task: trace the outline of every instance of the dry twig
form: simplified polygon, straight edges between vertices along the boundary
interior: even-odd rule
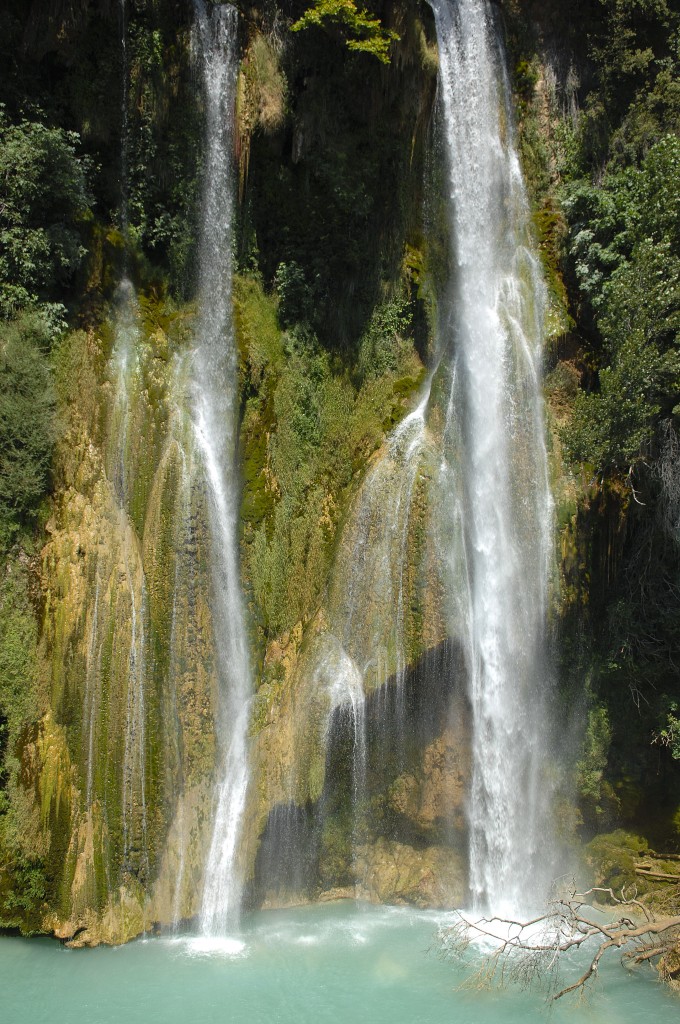
[[[618,896],[611,888],[593,887],[582,893],[572,890],[551,900],[545,913],[528,921],[488,918],[470,920],[459,914],[456,924],[441,931],[442,951],[446,957],[461,958],[475,941],[491,940],[494,947],[484,958],[474,974],[466,984],[481,987],[516,982],[526,988],[537,984],[547,985],[553,1001],[573,992],[582,992],[587,984],[597,976],[602,958],[612,949],[619,949],[623,963],[639,964],[652,962],[668,954],[680,939],[680,915],[659,918],[635,896],[627,896],[624,890]],[[560,987],[559,978],[560,962],[564,955],[591,942],[584,972],[573,983]],[[603,896],[617,909],[613,920],[599,920],[593,904]]]

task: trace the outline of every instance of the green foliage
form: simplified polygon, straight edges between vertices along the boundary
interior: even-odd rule
[[[372,55],[386,65],[390,62],[389,50],[392,42],[399,40],[399,35],[393,30],[384,28],[379,18],[371,17],[365,8],[358,8],[353,0],[314,0],[313,4],[291,27],[291,31],[296,32],[313,26],[324,27],[330,24],[341,29],[347,46],[350,50],[364,52]]]
[[[659,730],[655,737],[655,742],[669,749],[670,753],[674,760],[680,760],[680,702],[676,700],[670,700],[665,714],[662,728]]]
[[[539,73],[534,63],[522,58],[516,63],[514,74],[514,81],[515,87],[521,96],[525,99],[531,99],[539,77]]]
[[[307,282],[303,268],[294,260],[287,263],[280,263],[275,274],[274,285],[279,298],[278,312],[280,321],[283,327],[289,327],[296,323],[308,323],[312,317],[314,303],[312,290]]]
[[[565,204],[571,222],[570,253],[582,298],[602,338],[604,364],[599,373],[599,391],[577,397],[573,422],[564,430],[567,449],[573,458],[590,464],[599,470],[624,469],[640,459],[652,438],[660,414],[668,414],[678,402],[680,384],[680,139],[669,136],[651,148],[640,168],[610,174],[599,188],[581,182],[568,191]]]
[[[44,350],[51,337],[48,325],[34,312],[0,327],[0,545],[6,546],[22,523],[34,519],[49,482],[52,454],[55,437],[55,400],[51,368]]]
[[[189,37],[176,25],[176,17],[148,9],[130,17],[129,27],[130,86],[128,97],[128,207],[130,241],[140,248],[156,266],[161,266],[175,293],[185,299],[190,294],[193,280],[198,183],[198,160],[203,120],[197,114],[195,81],[191,81],[188,65],[190,58]]]
[[[4,864],[0,863],[0,927],[9,928],[18,928],[27,936],[40,930],[40,909],[48,894],[48,885],[44,868],[40,860],[22,856],[12,858]]]
[[[27,573],[20,559],[14,559],[11,565],[4,566],[0,586],[0,927],[20,927],[25,930],[36,926],[35,914],[46,893],[46,880],[41,862],[30,854],[19,810],[11,798],[19,766],[15,752],[22,728],[36,716],[36,673],[38,626],[29,597]]]
[[[386,419],[389,425],[403,407],[403,397],[419,381],[420,365],[414,353],[409,308],[404,298],[378,308],[363,341],[357,380],[322,347],[308,325],[296,325],[281,335],[272,319],[277,308],[255,279],[238,278],[235,286],[237,326],[242,357],[244,386],[247,398],[243,424],[245,483],[242,513],[245,519],[246,571],[251,584],[259,624],[268,637],[278,635],[313,614],[327,578],[340,518],[356,474],[361,471],[370,455],[381,442]],[[287,267],[281,281],[292,280]]]
[[[12,123],[0,106],[0,316],[8,317],[27,304],[54,299],[71,280],[84,255],[78,228],[79,221],[84,217],[90,201],[87,184],[88,162],[77,154],[78,135],[59,128],[50,128],[38,121],[21,120],[17,125]]]
[[[573,459],[587,463],[601,471],[616,468],[624,469],[643,457],[644,450],[651,439],[654,422],[661,408],[655,400],[667,376],[665,362],[645,345],[631,340],[618,352],[615,365],[602,370],[599,375],[600,391],[593,394],[580,393],[575,403],[573,421],[563,430],[567,450]]]
[[[613,832],[597,836],[586,846],[586,859],[594,870],[596,884],[611,887],[618,891],[627,886],[635,886],[640,893],[646,886],[641,876],[635,874],[635,866],[642,856],[648,853],[649,847],[647,841],[642,837],[619,829]]]
[[[332,30],[294,33],[280,55],[281,71],[289,83],[287,131],[273,138],[254,131],[251,142],[247,186],[249,230],[257,236],[258,266],[268,286],[275,281],[281,300],[280,316],[284,326],[307,320],[322,345],[353,353],[387,282],[394,284],[401,275],[405,239],[419,244],[423,214],[424,166],[428,119],[435,81],[431,66],[424,67],[420,58],[423,28],[417,33],[415,8],[398,11],[405,29],[399,64],[386,71],[377,60],[348,59],[343,47],[337,46]],[[294,287],[292,269],[301,268],[300,287]],[[288,308],[289,300],[303,307],[299,315]]]
[[[22,725],[35,711],[35,673],[38,627],[29,596],[27,573],[19,559],[13,559],[12,564],[3,567],[3,576],[0,582],[0,715],[4,723],[4,749],[11,753],[12,741],[16,742]]]
[[[408,337],[413,321],[413,315],[410,302],[404,297],[378,307],[374,311],[368,326],[359,343],[359,354],[357,368],[361,381],[378,378],[389,372],[396,372],[405,354],[412,349],[412,343]]]
[[[580,158],[584,169],[612,161],[622,166],[638,161],[665,132],[680,130],[680,90],[678,86],[680,64],[679,35],[680,17],[676,8],[665,0],[598,0],[598,8],[590,16],[590,56],[597,70],[597,88],[589,94],[579,126]]]
[[[603,776],[607,763],[609,748],[611,741],[611,730],[606,707],[596,706],[589,711],[582,756],[576,765],[577,789],[581,797],[586,798],[596,803],[600,801]]]

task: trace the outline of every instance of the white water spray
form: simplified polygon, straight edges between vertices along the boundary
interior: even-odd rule
[[[205,867],[204,888],[200,922],[204,935],[221,935],[238,924],[242,885],[238,861],[238,846],[248,783],[248,743],[250,671],[237,549],[239,491],[235,463],[236,448],[237,356],[232,317],[233,136],[237,61],[236,45],[237,11],[231,6],[214,6],[209,14],[203,0],[196,0],[195,51],[205,94],[206,146],[199,255],[199,311],[193,369],[193,418],[195,442],[204,468],[208,502],[214,601],[213,622],[220,693],[216,724],[221,752],[213,833]]]
[[[552,508],[548,482],[540,385],[541,344],[544,292],[539,266],[531,247],[528,204],[513,139],[501,51],[488,0],[432,0],[440,52],[440,87],[448,169],[449,207],[454,253],[453,336],[444,340],[455,359],[449,408],[449,448],[455,447],[458,464],[447,468],[452,517],[464,537],[457,575],[467,593],[456,602],[463,611],[461,630],[467,653],[473,721],[473,773],[469,812],[470,838],[470,880],[474,910],[516,914],[544,896],[541,888],[550,869],[550,841],[546,830],[545,787],[539,775],[545,759],[542,696],[547,680],[544,646]]]
[[[430,393],[430,377],[417,407],[393,430],[362,485],[339,544],[344,556],[336,564],[328,605],[328,628],[315,643],[313,676],[315,691],[327,696],[328,704],[321,747],[328,752],[334,724],[343,718],[352,735],[352,797],[354,818],[353,843],[355,848],[362,834],[368,765],[367,694],[384,691],[391,679],[396,694],[396,724],[402,743],[408,726],[404,690],[408,660],[406,600],[409,534],[413,496],[427,440],[424,416]]]

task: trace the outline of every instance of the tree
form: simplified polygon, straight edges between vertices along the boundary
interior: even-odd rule
[[[461,958],[474,941],[491,939],[496,947],[484,960],[476,975],[478,983],[484,986],[514,982],[526,987],[545,987],[553,1001],[571,993],[581,992],[587,984],[597,977],[602,958],[614,949],[620,951],[623,964],[632,965],[656,963],[664,980],[670,981],[680,977],[680,914],[674,913],[657,917],[645,902],[623,892],[618,897],[611,888],[592,887],[581,894],[574,888],[551,899],[545,913],[529,921],[488,918],[473,921],[459,913],[457,923],[441,931],[442,950],[446,957]],[[573,982],[562,984],[561,967],[566,955],[582,947],[587,950],[584,972]],[[614,916],[608,917],[590,904],[599,896],[607,898],[615,907]]]
[[[568,453],[574,460],[589,463],[597,472],[627,471],[643,458],[661,419],[675,413],[680,395],[680,145],[680,139],[669,136],[656,143],[639,168],[607,176],[600,189],[579,182],[571,191],[565,203],[572,221],[570,253],[582,300],[589,307],[600,338],[599,388],[591,392],[578,394],[572,422],[562,431]]]
[[[59,128],[50,128],[39,122],[24,120],[17,124],[11,123],[0,104],[0,316],[9,317],[27,305],[53,300],[78,267],[85,252],[81,244],[78,223],[86,212],[90,199],[86,181],[89,164],[76,153],[77,135]]]
[[[350,50],[369,53],[386,65],[390,62],[389,51],[391,43],[400,39],[394,30],[385,29],[379,19],[373,17],[363,8],[358,8],[353,0],[315,0],[300,19],[291,26],[291,31],[296,32],[314,26],[323,27],[336,26],[345,38],[346,45]]]
[[[51,368],[44,350],[49,340],[49,329],[36,313],[26,314],[19,320],[0,325],[0,550],[12,539],[19,523],[33,517],[48,487],[55,436],[55,398]]]

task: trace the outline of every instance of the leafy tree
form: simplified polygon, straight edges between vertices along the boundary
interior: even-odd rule
[[[312,6],[291,26],[291,30],[296,32],[313,26],[324,27],[330,25],[338,27],[343,34],[347,46],[350,50],[369,53],[385,64],[390,62],[389,49],[392,42],[400,38],[394,30],[385,29],[379,19],[371,16],[364,7],[358,8],[353,0],[314,0]]]
[[[275,275],[274,283],[279,299],[279,319],[283,327],[289,327],[297,323],[308,323],[313,313],[314,299],[313,292],[306,280],[303,268],[296,261],[280,262]]]
[[[59,128],[50,128],[39,122],[24,120],[17,124],[12,124],[0,106],[0,316],[10,317],[23,307],[39,301],[48,301],[56,297],[56,290],[69,283],[84,254],[77,224],[85,214],[90,200],[87,184],[88,162],[76,154],[78,135]]]
[[[670,415],[680,399],[680,139],[670,136],[653,146],[639,169],[632,168],[606,177],[601,189],[579,182],[567,197],[566,206],[572,220],[570,252],[582,299],[590,309],[601,339],[603,365],[599,372],[599,390],[578,395],[573,421],[564,433],[572,457],[591,464],[599,470],[624,469],[640,458],[660,415]]]
[[[50,336],[48,327],[36,313],[24,315],[21,320],[2,325],[0,332],[0,546],[4,546],[14,535],[20,523],[34,516],[48,484],[55,433],[55,400],[51,368],[44,350]]]
[[[622,167],[639,160],[666,131],[680,131],[680,91],[677,86],[680,69],[680,16],[675,5],[665,0],[597,0],[588,13],[591,58],[596,68],[597,86],[588,97],[579,132],[584,169],[601,166],[611,161]]]

